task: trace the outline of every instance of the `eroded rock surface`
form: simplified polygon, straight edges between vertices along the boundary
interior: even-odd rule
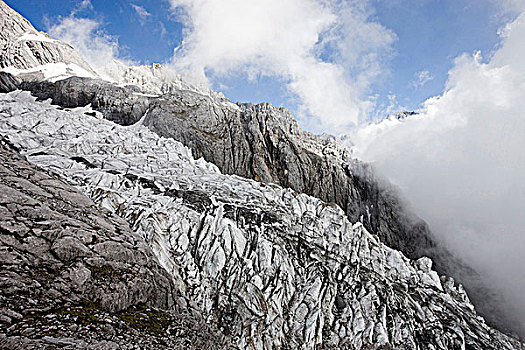
[[[0,91],[5,92],[19,88],[30,91],[41,99],[51,98],[54,103],[66,108],[90,105],[95,109],[102,112],[105,118],[123,125],[131,125],[144,118],[143,124],[159,135],[173,138],[191,148],[196,159],[201,157],[217,165],[224,174],[233,174],[263,182],[273,182],[336,204],[342,208],[352,222],[360,221],[386,244],[415,259],[430,255],[438,272],[453,276],[465,284],[476,304],[491,323],[507,330],[512,329],[513,321],[508,319],[500,308],[501,302],[486,286],[476,273],[436,242],[426,224],[407,210],[399,194],[389,185],[383,186],[369,166],[357,161],[337,146],[331,137],[315,135],[302,131],[288,111],[268,104],[233,104],[213,92],[200,90],[184,82],[177,74],[157,65],[149,67],[128,67],[117,62],[107,73],[120,85],[97,79],[82,78],[96,75],[86,63],[71,58],[79,55],[67,45],[50,39],[39,33],[22,17],[0,0],[3,13],[2,55],[6,71],[16,74],[16,78],[0,71]],[[16,45],[21,46],[49,45],[61,52],[43,60],[34,60],[32,56],[43,56],[37,49],[30,52],[11,50]],[[87,72],[81,72],[72,68],[82,66]],[[66,64],[66,68],[54,65]],[[17,63],[21,58],[25,63]]]
[[[104,117],[123,125],[132,125],[142,119],[142,124],[159,135],[172,138],[191,148],[195,158],[201,157],[215,164],[224,174],[233,174],[263,182],[272,182],[338,205],[343,208],[352,221],[361,220],[370,231],[377,234],[386,243],[412,257],[416,258],[434,251],[435,243],[425,223],[403,210],[404,206],[392,188],[382,187],[368,166],[351,158],[349,153],[337,147],[333,138],[304,132],[286,109],[273,107],[269,104],[236,104],[193,91],[177,90],[157,97],[140,94],[137,87],[129,86],[124,87],[93,79],[75,77],[52,83],[47,81],[23,83],[18,87],[30,91],[41,100],[50,99],[56,104],[70,108],[89,105],[103,113]]]
[[[162,138],[141,125],[122,127],[102,119],[90,109],[60,110],[48,103],[36,103],[27,93],[16,92],[1,96],[0,131],[33,162],[45,168],[54,170],[87,193],[93,200],[128,221],[134,230],[149,242],[162,264],[177,281],[177,286],[185,300],[193,300],[208,319],[234,338],[241,348],[272,349],[276,348],[331,349],[339,348],[452,349],[522,349],[523,344],[487,326],[475,310],[461,286],[433,271],[431,259],[410,260],[401,253],[386,246],[360,223],[353,224],[339,207],[288,189],[221,174],[217,167],[202,160],[194,160],[189,149],[172,139]],[[63,258],[84,256],[88,251],[76,245]],[[107,246],[92,253],[101,254],[114,248]]]
[[[0,93],[5,93],[13,91],[17,89],[20,82],[12,75],[8,73],[2,72],[0,72]]]
[[[493,324],[507,331],[513,328],[514,321],[507,319],[501,308],[501,303],[474,272],[436,243],[424,222],[409,213],[391,186],[382,186],[368,166],[353,160],[349,154],[338,148],[330,137],[314,135],[301,131],[287,110],[266,104],[232,104],[216,93],[201,90],[185,82],[178,74],[158,65],[139,67],[128,67],[123,64],[116,64],[107,72],[119,85],[96,79],[78,78],[98,76],[69,45],[52,39],[34,29],[30,23],[0,0],[0,50],[0,92],[12,91],[18,88],[29,90],[41,99],[51,98],[53,102],[65,108],[91,105],[108,119],[123,125],[132,125],[140,121],[155,133],[180,141],[191,148],[195,157],[201,157],[216,164],[223,173],[237,175],[269,183],[273,182],[339,205],[352,222],[362,221],[366,229],[388,245],[401,251],[409,257],[416,259],[426,255],[433,258],[437,272],[452,275],[463,282],[481,313]],[[90,163],[79,158],[80,163],[90,167]]]
[[[56,348],[79,349],[102,349],[165,348],[174,349],[229,348],[226,338],[206,324],[199,311],[187,306],[186,300],[180,298],[171,277],[158,263],[154,255],[142,238],[130,230],[128,223],[113,213],[101,209],[91,200],[55,175],[40,169],[29,163],[1,138],[0,147],[0,349],[47,349]]]

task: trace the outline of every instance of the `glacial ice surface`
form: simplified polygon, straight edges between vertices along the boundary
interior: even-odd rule
[[[409,260],[403,254],[384,245],[358,222],[353,224],[339,207],[281,187],[221,174],[215,165],[193,158],[190,150],[177,141],[160,137],[139,124],[126,127],[107,121],[88,107],[65,110],[44,102],[38,102],[26,92],[16,91],[8,94],[0,94],[0,133],[19,149],[31,162],[61,175],[102,206],[120,215],[150,244],[164,268],[173,276],[181,295],[204,312],[209,320],[234,337],[241,349],[273,349],[278,348],[311,349],[325,348],[364,349],[390,348],[401,349],[522,349],[523,345],[486,325],[483,319],[477,315],[465,292],[449,278],[437,276],[430,259]]]

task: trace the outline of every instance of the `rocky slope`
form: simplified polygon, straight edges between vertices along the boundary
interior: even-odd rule
[[[234,338],[241,348],[271,349],[278,348],[329,349],[333,348],[458,349],[520,349],[520,343],[487,326],[476,313],[463,289],[448,278],[439,278],[428,257],[413,261],[383,244],[360,223],[352,224],[342,210],[336,206],[288,189],[221,174],[215,165],[194,159],[189,150],[174,140],[160,137],[141,125],[126,127],[113,124],[87,108],[66,111],[46,103],[35,102],[28,93],[14,92],[0,97],[0,132],[34,163],[57,172],[90,196],[94,201],[128,221],[134,230],[148,241],[164,268],[173,276],[183,299],[193,302],[208,319]]]
[[[288,111],[268,104],[234,104],[229,101],[197,92],[185,90],[175,90],[168,94],[154,96],[145,94],[136,86],[119,86],[100,80],[74,77],[56,82],[25,82],[18,85],[21,89],[30,91],[41,100],[50,98],[56,105],[71,108],[89,105],[103,113],[104,117],[122,125],[131,125],[137,122],[144,116],[142,123],[157,134],[177,140],[191,148],[196,159],[201,157],[217,165],[224,174],[233,174],[263,182],[272,182],[337,204],[343,208],[352,221],[361,220],[369,230],[377,234],[388,244],[413,257],[421,257],[434,243],[431,233],[423,222],[404,211],[402,203],[391,189],[380,186],[369,167],[351,158],[348,152],[338,148],[333,138],[326,136],[318,136],[302,131]]]
[[[206,324],[199,312],[187,306],[187,301],[180,297],[171,276],[158,264],[157,259],[141,237],[131,231],[127,222],[116,215],[100,209],[89,199],[53,174],[42,170],[30,164],[3,139],[0,143],[0,285],[0,348],[7,349],[57,347],[76,348],[134,348],[128,344],[159,348],[186,348],[190,345],[197,349],[205,347],[220,348],[228,347],[226,339]]]
[[[352,158],[348,152],[337,147],[333,138],[325,135],[318,136],[302,131],[288,111],[268,104],[234,104],[217,96],[191,90],[174,90],[162,95],[145,94],[139,87],[131,85],[123,86],[87,78],[73,77],[55,82],[25,82],[18,84],[19,88],[30,91],[41,100],[50,98],[55,104],[69,108],[90,105],[108,119],[123,125],[133,125],[139,121],[157,134],[177,140],[192,149],[195,158],[201,157],[217,165],[223,173],[236,175],[268,183],[275,183],[338,205],[343,209],[351,222],[361,221],[369,232],[376,234],[382,242],[414,259],[426,256],[431,257],[439,273],[452,276],[463,283],[483,315],[493,324],[508,330],[514,330],[515,322],[507,317],[500,307],[500,300],[485,284],[474,271],[464,264],[436,242],[426,224],[407,210],[397,191],[377,178],[369,166]]]
[[[450,254],[438,247],[425,223],[405,210],[398,194],[389,186],[382,186],[369,167],[351,158],[347,152],[338,147],[332,137],[315,135],[302,131],[288,111],[268,104],[233,104],[214,93],[201,91],[187,84],[180,83],[180,77],[175,77],[177,84],[167,84],[157,77],[162,67],[138,74],[146,68],[125,69],[118,65],[117,69],[124,77],[121,81],[134,84],[118,85],[98,79],[73,77],[57,81],[27,79],[25,75],[19,72],[17,79],[23,83],[13,84],[13,77],[7,78],[7,85],[0,82],[0,91],[12,91],[15,84],[17,88],[30,91],[41,100],[51,98],[54,104],[69,108],[91,105],[95,109],[103,113],[104,117],[123,125],[131,125],[137,122],[144,116],[143,124],[159,135],[172,138],[191,148],[196,158],[202,157],[218,166],[224,174],[233,174],[263,182],[272,182],[338,205],[346,212],[351,221],[361,221],[369,231],[378,235],[383,242],[413,258],[429,255],[435,260],[440,271],[449,274],[464,268]],[[20,23],[21,17],[17,14],[8,16],[13,19],[5,22]],[[15,31],[10,37],[18,37],[22,31]],[[5,51],[5,57],[11,57],[11,52]],[[35,64],[34,69],[45,69]]]

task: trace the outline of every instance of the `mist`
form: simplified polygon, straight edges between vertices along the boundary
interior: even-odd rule
[[[392,118],[359,129],[353,137],[355,144],[354,150],[361,159],[372,162],[381,174],[400,187],[417,214],[427,221],[435,235],[453,252],[479,271],[489,286],[497,289],[507,302],[506,309],[521,321],[521,334],[525,332],[525,214],[525,13],[501,30],[502,44],[491,57],[484,59],[480,52],[456,58],[454,67],[450,72],[445,92],[440,96],[427,100],[419,114],[405,119]]]

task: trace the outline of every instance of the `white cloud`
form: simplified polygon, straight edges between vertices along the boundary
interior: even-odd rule
[[[417,89],[423,86],[428,82],[433,80],[434,76],[428,70],[425,70],[417,72],[414,75],[414,79],[412,82],[412,86]]]
[[[72,13],[72,15],[76,14],[84,10],[89,10],[93,9],[93,6],[91,0],[81,0],[75,8]]]
[[[441,96],[427,100],[421,114],[403,121],[391,120],[362,129],[356,138],[357,148],[362,158],[373,162],[382,173],[402,188],[418,214],[428,221],[436,235],[448,244],[450,248],[482,272],[491,285],[500,287],[511,305],[510,309],[521,321],[522,334],[525,334],[525,245],[525,62],[525,12],[506,29],[502,46],[487,63],[483,63],[479,53],[459,57],[449,75],[446,91]]]
[[[494,1],[496,5],[501,6],[506,12],[515,13],[520,13],[525,10],[525,1],[521,0],[492,0]]]
[[[395,37],[392,33],[370,19],[371,12],[366,1],[263,0],[169,0],[179,14],[184,13],[186,28],[183,44],[175,53],[174,63],[178,69],[202,81],[223,77],[232,72],[244,72],[250,79],[260,75],[274,76],[289,82],[287,87],[300,101],[300,114],[316,117],[303,121],[324,130],[333,127],[345,127],[357,122],[371,107],[366,95],[370,83],[380,75],[383,55],[387,53]]]
[[[101,29],[102,23],[96,20],[87,18],[76,18],[73,13],[71,16],[59,19],[58,23],[50,27],[48,31],[52,37],[70,44],[81,54],[94,69],[98,70],[112,63],[113,59],[118,58],[119,48],[116,37],[105,34]]]
[[[144,7],[134,4],[130,4],[130,5],[136,12],[142,25],[151,17],[151,13],[147,11]]]
[[[168,66],[164,66],[159,69],[151,69],[151,67],[139,66],[137,62],[119,56],[119,45],[117,37],[107,34],[103,29],[104,23],[94,19],[88,18],[77,18],[74,11],[67,17],[57,19],[56,24],[52,25],[48,30],[50,36],[72,45],[91,66],[98,74],[102,78],[110,81],[129,84],[136,84],[146,89],[150,89],[156,93],[160,93],[161,87],[167,83],[172,83],[179,84],[181,79],[180,75]],[[163,26],[161,26],[161,34]]]

